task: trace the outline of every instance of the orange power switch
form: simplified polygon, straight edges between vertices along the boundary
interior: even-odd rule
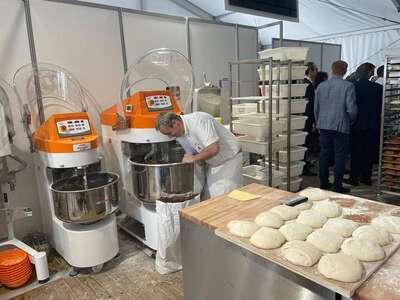
[[[61,131],[66,131],[67,127],[65,125],[61,125],[60,127]]]

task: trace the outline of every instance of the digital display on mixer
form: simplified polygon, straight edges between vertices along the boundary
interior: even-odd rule
[[[154,95],[150,96],[146,96],[145,99],[147,107],[149,111],[156,111],[161,110],[172,109],[172,105],[171,101],[170,96],[166,95]]]
[[[57,121],[56,123],[58,134],[61,137],[68,137],[79,136],[89,134],[91,133],[91,130],[89,122],[87,119],[77,119],[75,120],[67,120]]]

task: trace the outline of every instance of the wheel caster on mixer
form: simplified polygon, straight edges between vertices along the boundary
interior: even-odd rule
[[[91,269],[93,273],[97,273],[101,272],[102,268],[103,268],[103,264],[101,264],[91,267]]]
[[[78,275],[79,273],[77,268],[73,267],[72,266],[69,272],[69,276],[72,277],[74,277]]]

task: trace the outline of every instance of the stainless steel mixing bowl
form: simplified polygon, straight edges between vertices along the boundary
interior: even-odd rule
[[[184,201],[193,198],[194,184],[194,164],[181,162],[160,164],[145,164],[128,160],[131,165],[133,188],[134,195],[140,200],[144,202],[153,203],[157,200],[161,200],[171,198],[180,199],[180,201]]]
[[[55,215],[62,221],[70,223],[89,223],[97,221],[114,212],[118,205],[118,186],[119,176],[113,173],[99,172],[94,173],[89,173],[85,176],[79,175],[63,179],[52,184],[50,188],[52,192],[53,196]]]

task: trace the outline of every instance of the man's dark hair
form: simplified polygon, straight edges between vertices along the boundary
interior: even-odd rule
[[[384,67],[382,64],[379,68],[378,66],[377,73],[378,77],[384,77]]]
[[[314,62],[309,62],[306,64],[307,68],[305,72],[305,75],[308,76],[310,71],[313,70],[315,70],[316,66]]]
[[[366,63],[364,63],[359,66],[356,71],[359,79],[368,79],[373,75],[375,67],[374,65],[368,62]]]
[[[315,89],[317,88],[319,84],[328,79],[328,73],[326,72],[321,72],[321,71],[316,74],[315,83]]]

